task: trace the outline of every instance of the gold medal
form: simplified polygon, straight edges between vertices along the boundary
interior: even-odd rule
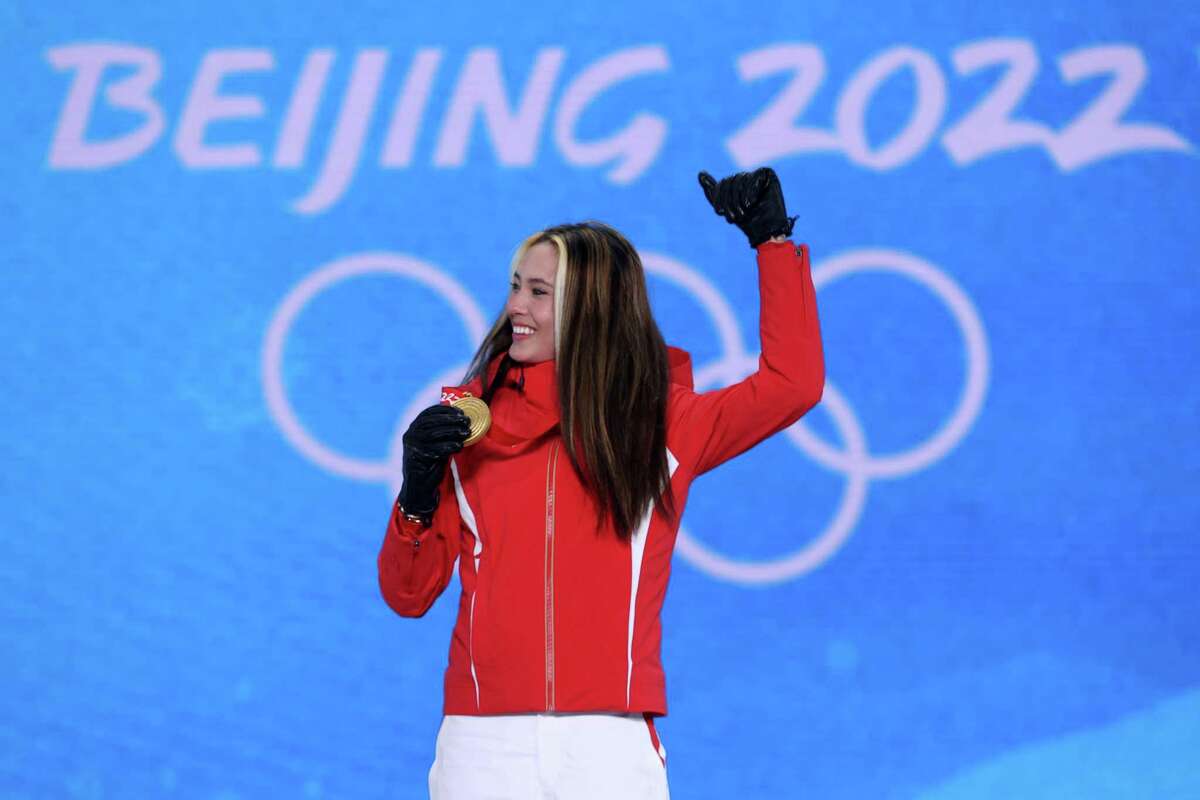
[[[464,446],[472,445],[484,437],[490,427],[491,421],[490,409],[485,402],[475,396],[465,396],[453,400],[450,405],[460,409],[467,415],[470,425],[470,434],[464,442]]]

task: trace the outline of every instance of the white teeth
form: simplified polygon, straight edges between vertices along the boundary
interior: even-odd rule
[[[517,334],[533,334],[533,329],[529,327],[517,325],[513,325],[513,332]]]

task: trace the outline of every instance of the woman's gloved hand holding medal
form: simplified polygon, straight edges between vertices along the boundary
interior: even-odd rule
[[[406,517],[428,527],[440,500],[439,486],[442,482],[449,456],[476,442],[486,434],[491,422],[489,409],[481,399],[471,396],[456,398],[448,405],[434,405],[423,410],[412,422],[403,437],[403,483],[397,501]]]

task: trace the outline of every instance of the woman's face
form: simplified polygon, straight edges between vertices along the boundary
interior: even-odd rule
[[[520,261],[513,277],[505,310],[513,329],[513,342],[508,354],[515,360],[524,363],[535,363],[554,359],[554,285],[558,262],[557,247],[551,242],[542,242],[528,249]]]

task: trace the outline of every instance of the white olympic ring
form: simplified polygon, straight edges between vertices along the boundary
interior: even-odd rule
[[[954,415],[929,442],[908,453],[880,458],[871,458],[861,426],[844,397],[827,378],[820,407],[830,413],[848,449],[838,453],[805,429],[802,419],[784,431],[786,436],[825,468],[845,474],[848,478],[840,509],[822,532],[802,549],[779,558],[756,562],[735,560],[715,552],[692,537],[682,525],[679,530],[677,546],[681,555],[706,573],[738,584],[761,585],[778,583],[811,571],[832,556],[849,536],[865,504],[867,478],[893,477],[923,469],[954,446],[967,432],[980,411],[988,380],[989,358],[985,335],[978,313],[964,292],[942,272],[912,255],[888,250],[860,250],[831,259],[812,270],[816,290],[840,277],[860,271],[891,269],[928,287],[949,306],[966,339],[968,360],[967,382]],[[718,290],[704,278],[678,262],[661,255],[642,254],[646,270],[691,291],[716,324],[724,353],[721,358],[696,370],[695,388],[700,391],[721,380],[727,386],[756,370],[758,355],[744,352],[732,311]]]
[[[890,271],[913,279],[945,301],[964,337],[967,364],[966,382],[953,415],[926,442],[899,454],[871,456],[861,425],[846,399],[827,378],[820,407],[830,414],[845,444],[844,452],[835,449],[807,430],[802,419],[784,431],[786,438],[827,469],[847,476],[839,509],[818,536],[798,550],[776,558],[757,561],[736,560],[715,552],[680,527],[677,544],[679,555],[712,577],[744,585],[770,585],[803,575],[826,562],[847,540],[864,508],[868,481],[872,478],[894,478],[923,469],[949,451],[965,436],[980,412],[989,379],[990,359],[983,324],[971,300],[948,276],[912,254],[882,249],[865,249],[837,256],[812,269],[816,289],[853,272]],[[290,443],[311,460],[335,474],[370,482],[387,482],[393,495],[400,489],[403,431],[421,409],[437,401],[441,386],[457,384],[466,368],[464,364],[436,375],[414,397],[401,414],[384,461],[372,461],[344,455],[317,441],[302,425],[287,400],[282,378],[283,349],[290,328],[305,305],[326,289],[350,277],[381,272],[414,279],[441,295],[460,316],[473,343],[481,342],[488,326],[476,303],[459,283],[422,260],[394,253],[374,252],[343,258],[321,267],[294,287],[276,309],[269,324],[262,355],[262,376],[268,409]],[[723,354],[711,363],[695,368],[696,390],[737,381],[757,368],[758,354],[746,352],[737,318],[722,294],[704,276],[683,263],[660,254],[641,253],[648,274],[664,278],[692,295],[714,323]]]
[[[873,458],[869,455],[858,461],[852,453],[837,453],[799,425],[790,427],[786,434],[825,467],[845,473],[890,478],[913,473],[928,466],[949,451],[965,436],[981,410],[990,375],[990,356],[980,315],[965,292],[947,276],[926,262],[910,254],[884,249],[864,249],[832,258],[812,272],[816,289],[854,272],[891,271],[910,278],[928,288],[947,305],[963,335],[967,358],[966,381],[954,413],[927,442],[903,453]]]
[[[431,265],[411,257],[387,252],[370,252],[340,259],[320,268],[305,278],[290,291],[273,314],[269,324],[261,359],[261,372],[268,409],[288,441],[311,460],[335,474],[368,482],[394,480],[393,459],[377,462],[345,456],[317,441],[301,423],[288,401],[282,375],[283,350],[290,328],[306,304],[323,291],[348,278],[376,273],[397,274],[414,279],[442,295],[460,315],[472,343],[482,341],[488,326],[471,296],[461,285]]]

